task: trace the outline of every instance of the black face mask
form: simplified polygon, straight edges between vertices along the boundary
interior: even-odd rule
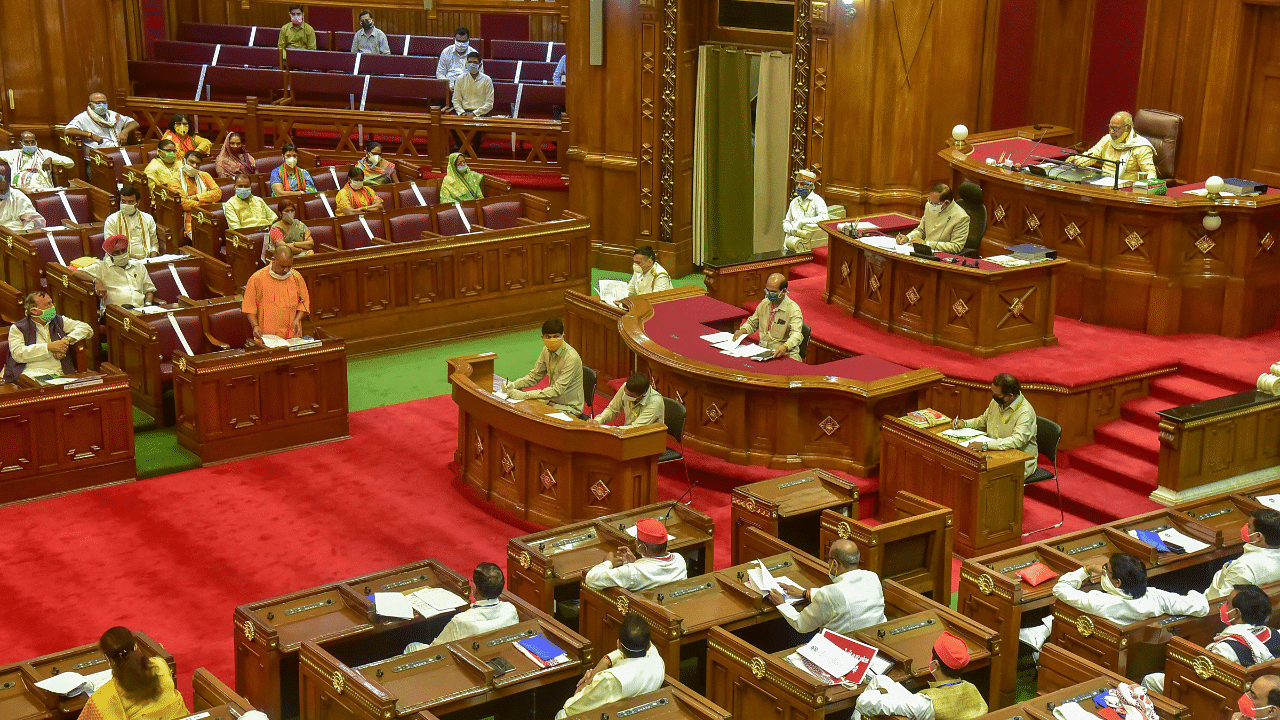
[[[994,402],[1002,407],[1006,404],[1005,403],[1001,395],[992,393],[992,398]]]
[[[372,21],[368,20],[361,21],[361,25],[365,30],[372,29],[373,25]]]

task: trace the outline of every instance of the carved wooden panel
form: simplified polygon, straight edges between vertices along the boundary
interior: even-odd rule
[[[342,281],[340,273],[322,271],[308,278],[307,285],[310,298],[312,315],[321,319],[326,319],[340,316],[343,312],[342,293]]]
[[[219,402],[223,409],[220,415],[227,418],[227,430],[237,430],[255,427],[262,421],[263,403],[258,377],[254,373],[229,378],[219,385]]]
[[[62,430],[60,434],[60,454],[63,461],[76,462],[95,459],[102,454],[107,443],[104,431],[104,416],[101,406],[97,403],[70,405],[62,413]]]
[[[443,276],[445,271],[444,264],[432,258],[419,261],[412,261],[407,264],[406,268],[408,275],[409,301],[416,304],[425,304],[441,301],[443,293],[447,291],[448,286]]]
[[[297,418],[313,415],[321,411],[323,392],[321,387],[323,382],[321,365],[315,364],[297,365],[290,368],[284,379],[287,385],[288,393],[285,405],[287,413]]]
[[[474,297],[483,293],[485,285],[485,261],[483,252],[465,252],[460,254],[458,262],[458,294],[462,297]]]
[[[36,455],[35,450],[34,428],[28,419],[19,414],[0,417],[0,474],[20,473],[32,467]]]
[[[531,275],[530,258],[527,248],[523,246],[512,246],[501,250],[502,288],[506,291],[518,290],[529,286]]]
[[[377,311],[387,309],[394,305],[393,288],[393,269],[389,262],[367,267],[363,269],[360,286],[361,312]]]

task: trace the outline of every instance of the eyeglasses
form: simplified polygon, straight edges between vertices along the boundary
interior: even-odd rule
[[[1108,127],[1110,131],[1116,132],[1120,132],[1125,130],[1129,126],[1125,125],[1116,126],[1118,125],[1109,125]]]

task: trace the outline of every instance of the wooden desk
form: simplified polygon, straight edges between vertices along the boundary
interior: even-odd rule
[[[844,221],[836,220],[819,224],[829,233],[829,254],[825,300],[880,329],[985,358],[1022,349],[1057,345],[1053,331],[1056,274],[1069,261],[1061,259],[1008,268],[979,259],[977,268],[936,260],[928,260],[883,249],[836,228]]]
[[[954,542],[954,511],[950,508],[900,490],[893,499],[892,506],[897,514],[882,513],[883,522],[873,526],[826,509],[819,518],[819,559],[828,560],[830,546],[837,539],[849,539],[858,546],[860,553],[860,567],[874,572],[883,579],[892,579],[929,598],[939,601],[950,598]]]
[[[24,314],[23,309],[23,296],[18,290],[8,283],[0,281],[0,321],[7,325],[21,320]]]
[[[571,628],[577,628],[577,605],[581,581],[587,570],[604,560],[619,546],[633,547],[635,539],[626,532],[641,519],[654,517],[663,521],[672,539],[668,540],[668,551],[683,554],[690,574],[701,574],[714,567],[714,525],[711,518],[684,504],[668,500],[621,513],[563,526],[509,540],[507,552],[507,585],[510,591]],[[568,602],[574,606],[571,613],[559,612],[559,604]]]
[[[82,373],[84,385],[77,383],[68,386],[41,386],[34,380],[23,376],[19,385],[0,383],[0,505],[92,487],[128,481],[136,477],[132,407],[128,376],[112,365],[104,363],[98,372]]]
[[[1172,504],[1217,492],[1229,491],[1250,480],[1242,476],[1280,466],[1280,398],[1257,390],[1252,390],[1158,412],[1160,449],[1158,470],[1159,486],[1150,498],[1164,504]]]
[[[209,708],[215,720],[234,720],[244,713],[254,709],[251,703],[234,691],[205,668],[196,668],[192,678],[192,709],[195,714]]]
[[[737,307],[749,301],[758,301],[762,299],[768,277],[775,272],[787,277],[790,268],[814,261],[812,252],[790,253],[783,251],[769,251],[734,260],[723,260],[715,259],[704,261],[703,272],[708,296]]]
[[[733,563],[737,564],[746,560],[740,553],[740,537],[745,527],[754,527],[816,557],[824,556],[820,545],[819,518],[826,509],[854,519],[859,517],[858,494],[857,486],[822,470],[810,470],[736,487],[731,494],[731,508]]]
[[[726,356],[700,338],[705,333],[737,327],[748,312],[703,296],[654,302],[639,295],[619,321],[622,337],[638,358],[638,369],[649,374],[662,394],[684,403],[687,413],[682,444],[706,454],[740,464],[760,465],[793,471],[808,467],[835,469],[861,476],[873,475],[878,470],[880,417],[885,414],[902,414],[918,407],[918,394],[944,377],[933,369],[914,370],[871,356],[857,356],[812,366],[787,358],[764,362]]]
[[[317,344],[310,347],[245,350],[233,349],[191,356],[177,350],[172,359],[176,425],[179,444],[197,454],[205,464],[349,438],[346,350],[343,340],[316,329]]]
[[[587,712],[568,716],[565,720],[598,720],[602,718],[617,717],[625,718],[634,717],[640,720],[727,720],[733,716],[730,712],[708,701],[668,676],[661,689],[614,703],[608,704]]]
[[[459,414],[459,439],[455,455],[464,483],[498,508],[549,527],[614,514],[651,504],[656,500],[657,458],[666,449],[666,426],[658,424],[625,428],[595,425],[578,419],[564,420],[548,417],[553,411],[539,400],[524,400],[513,404],[492,394],[494,352],[449,359],[449,379]]]
[[[1049,642],[1042,647],[1037,675],[1037,690],[1041,695],[1023,706],[1031,707],[1033,719],[1053,720],[1052,703],[1076,702],[1082,692],[1077,690],[1071,694],[1056,695],[1061,691],[1087,683],[1093,684],[1094,694],[1103,689],[1112,689],[1123,683],[1134,683],[1116,672],[1073,654]],[[1148,693],[1158,716],[1164,720],[1201,720],[1201,716],[1193,715],[1186,706],[1157,693]],[[1092,712],[1097,712],[1091,701],[1080,703]]]
[[[900,489],[955,509],[955,552],[965,558],[1015,546],[1021,542],[1022,526],[1023,488],[1026,454],[1016,450],[982,452],[974,451],[940,436],[946,425],[924,430],[911,425],[895,417],[886,416],[880,433],[883,464],[880,475],[880,497],[892,508],[893,498]]]
[[[1280,200],[1280,192],[1273,189],[1267,196],[1213,199],[1186,194],[1202,184],[1178,187],[1165,196],[1148,196],[1031,176],[985,164],[988,156],[981,138],[974,137],[970,154],[951,146],[938,153],[953,169],[953,188],[967,179],[981,185],[988,216],[983,253],[992,256],[1015,244],[1034,242],[1057,250],[1059,257],[1071,262],[1060,271],[1055,313],[1094,324],[1128,328],[1149,334],[1206,333],[1238,338],[1273,328],[1280,304]],[[1211,209],[1221,213],[1221,229],[1207,233],[1201,222]],[[1018,160],[1031,151],[1034,140],[1004,140],[1002,148],[1017,142],[1026,151],[1014,152]]]
[[[584,294],[574,290],[566,290],[564,294],[565,340],[578,351],[585,367],[589,367],[597,371],[597,388],[605,388],[612,380],[628,378],[637,368],[635,353],[623,340],[619,330],[619,320],[632,305],[632,297],[622,300],[627,309],[601,302],[598,296]],[[706,294],[703,288],[692,286],[685,286],[643,296],[652,303],[688,297],[697,297]]]
[[[573,693],[573,686],[592,661],[592,648],[581,637],[543,615],[502,629],[352,667],[310,641],[304,642],[300,654],[300,716],[302,720],[384,720],[414,717],[423,709],[447,720],[451,713],[466,711],[465,717],[532,718],[550,720]],[[546,668],[538,667],[513,645],[517,641],[540,633],[568,653],[569,662]],[[487,662],[500,656],[516,668],[498,678]]]
[[[240,693],[273,720],[298,716],[298,653],[302,644],[309,641],[343,659],[357,664],[394,655],[410,642],[436,637],[453,615],[449,613],[428,619],[396,620],[377,616],[369,596],[372,592],[411,591],[425,587],[442,587],[464,598],[470,597],[470,583],[451,569],[432,559],[239,606],[233,612],[235,653],[235,684]]]
[[[1169,642],[1164,664],[1165,678],[1164,696],[1188,706],[1191,717],[1218,720],[1227,720],[1241,693],[1262,675],[1276,674],[1280,667],[1280,659],[1246,667],[1207,651],[1203,646],[1181,637],[1173,637]]]

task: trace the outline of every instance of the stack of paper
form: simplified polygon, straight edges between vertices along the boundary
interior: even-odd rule
[[[623,281],[602,279],[599,282],[599,296],[604,303],[615,304],[628,296],[628,283]]]
[[[150,305],[148,306],[137,307],[133,309],[140,314],[144,315],[161,314],[172,311],[168,309],[157,305]]]
[[[808,645],[798,648],[797,653],[814,664],[833,677],[842,678],[855,668],[857,661],[853,655],[842,650],[820,633],[815,635]]]
[[[733,340],[734,333],[726,331],[707,334],[709,335],[699,336],[704,340],[714,344]]]
[[[985,261],[1008,267],[1017,267],[1030,264],[1029,261],[1013,257],[1012,255],[999,255],[983,258]]]
[[[1187,535],[1174,528],[1168,528],[1157,533],[1160,538],[1166,542],[1180,546],[1189,553],[1193,553],[1208,549],[1210,545]]]
[[[1254,497],[1258,502],[1272,509],[1280,510],[1280,495],[1261,495]]]
[[[561,420],[570,421],[575,419],[566,414],[562,412],[556,412],[548,414],[547,417],[553,418]]]
[[[515,647],[533,662],[542,667],[549,667],[571,661],[566,652],[550,641],[544,636],[540,634],[516,642]]]
[[[148,265],[153,264],[167,263],[182,260],[190,259],[191,256],[183,254],[166,254],[151,258],[142,259],[141,262]]]
[[[965,440],[982,435],[982,431],[971,428],[957,428],[955,429],[949,429],[945,430],[940,433],[943,437],[951,438],[957,440]]]
[[[755,343],[746,343],[748,344],[738,346],[730,350],[722,350],[722,354],[741,358],[754,356],[768,351],[767,349]]]
[[[754,567],[749,568],[747,572],[751,585],[763,595],[768,595],[773,589],[780,593],[788,604],[794,604],[799,598],[788,596],[786,591],[771,574],[762,561],[757,559]]]
[[[711,341],[714,347],[724,352],[729,352],[737,348],[745,338],[746,334],[735,338],[733,333],[722,333],[716,335],[725,335],[729,336],[718,340]]]
[[[443,588],[428,587],[403,593],[403,596],[415,612],[425,618],[429,618],[449,612],[467,604],[466,600]]]
[[[85,676],[73,671],[65,671],[44,680],[35,683],[37,687],[47,691],[66,696],[83,695],[91,695],[99,688],[112,678],[112,671],[108,669]]]
[[[414,607],[404,594],[395,592],[381,592],[374,594],[375,611],[379,616],[401,619],[412,619],[414,614]]]

